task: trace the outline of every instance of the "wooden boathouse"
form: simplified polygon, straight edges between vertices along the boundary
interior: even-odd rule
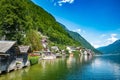
[[[3,71],[10,72],[8,71],[16,69],[16,58],[18,53],[20,52],[18,46],[17,47],[16,41],[0,41],[0,73]]]
[[[18,54],[17,55],[16,61],[20,64],[22,65],[16,67],[20,68],[25,67],[25,66],[29,66],[30,64],[30,62],[28,60],[28,55],[31,51],[30,46],[19,46],[20,53]]]
[[[28,46],[18,46],[16,43],[16,41],[0,41],[0,73],[4,71],[7,72],[11,71],[12,70],[20,69],[26,66],[29,66],[30,64],[29,60],[28,59],[28,54],[30,51],[30,47]]]

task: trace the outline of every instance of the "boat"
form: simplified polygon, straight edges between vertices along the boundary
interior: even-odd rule
[[[45,60],[56,59],[56,56],[50,55],[48,56],[43,56],[45,57],[41,58]]]
[[[46,51],[42,54],[42,59],[47,60],[52,59],[56,59],[56,55],[50,52]]]

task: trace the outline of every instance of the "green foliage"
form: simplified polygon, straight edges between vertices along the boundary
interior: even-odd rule
[[[89,42],[85,40],[82,36],[75,32],[70,31],[67,33],[71,34],[69,35],[73,37],[71,38],[74,38],[76,41],[81,42],[81,45],[86,48],[90,49],[94,52],[98,54],[100,53],[102,52],[100,52],[93,47]]]
[[[40,56],[29,56],[29,60],[31,65],[36,64],[38,63],[39,57]]]
[[[3,36],[5,35],[6,36],[6,40],[15,40],[19,43],[17,44],[28,44],[32,46],[33,50],[39,50],[43,47],[41,47],[40,38],[37,32],[39,31],[43,33],[43,34],[48,36],[51,42],[52,42],[56,45],[79,45],[81,44],[77,42],[72,39],[69,35],[61,26],[58,22],[56,22],[55,18],[40,7],[36,5],[29,0],[0,0],[0,35]]]
[[[70,54],[68,50],[65,49],[65,53],[68,54]]]
[[[36,50],[37,51],[42,49],[42,48],[41,44],[42,46],[40,34],[36,31],[31,29],[32,30],[28,30],[25,38],[24,44],[27,44],[32,46],[32,50]]]
[[[54,43],[56,45],[61,45],[65,46],[68,45],[75,46],[79,46],[80,44],[80,42],[76,41],[71,37],[70,36],[61,26],[55,19],[52,15],[46,12],[45,10],[31,2],[31,0],[0,0],[0,35],[3,36],[5,35],[6,36],[6,40],[15,40],[19,43],[17,44],[28,44],[32,46],[33,50],[40,50],[41,48],[40,44],[41,46],[40,39],[41,39],[37,32],[40,32],[45,35],[49,37],[50,41]]]

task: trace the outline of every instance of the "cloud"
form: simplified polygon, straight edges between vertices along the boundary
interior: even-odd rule
[[[76,32],[82,36],[85,36],[86,35],[86,31],[79,28],[71,31]]]
[[[118,40],[117,35],[118,34],[111,34],[109,35],[103,34],[99,37],[103,39],[97,41],[93,41],[91,44],[96,48],[109,45],[110,44],[111,44],[117,40]],[[107,37],[109,38],[106,38]]]
[[[101,47],[99,46],[104,46],[100,43],[103,43],[100,41],[95,41],[92,43],[90,44],[92,45],[96,48]]]
[[[82,30],[80,29],[77,29],[73,30],[74,32],[81,33]]]
[[[106,43],[109,44],[110,44],[116,41],[117,40],[118,40],[117,36],[116,38],[117,34],[111,34],[111,37],[106,40]]]
[[[62,3],[70,3],[70,4],[74,2],[74,0],[61,0],[57,2],[61,4]]]
[[[54,1],[54,6],[58,5],[61,6],[66,3],[72,4],[74,1],[75,0],[61,0],[55,1],[57,0],[52,0],[53,3]]]

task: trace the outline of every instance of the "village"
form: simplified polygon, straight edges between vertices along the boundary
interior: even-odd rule
[[[71,55],[72,55],[76,52],[80,55],[84,55],[91,56],[89,55],[93,56],[94,54],[94,52],[89,49],[84,48],[80,47],[66,46],[66,49],[62,50],[60,50],[58,46],[52,46],[49,48],[48,46],[47,37],[43,36],[45,37],[43,37],[41,43],[42,41],[43,50],[41,51],[32,51],[30,46],[26,45],[18,45],[16,41],[0,41],[0,74],[4,72],[7,73],[11,71],[12,71],[24,68],[25,67],[29,67],[27,66],[33,65],[37,63],[38,63],[39,60],[48,60],[52,59],[61,58],[62,56],[66,56],[64,57]]]

